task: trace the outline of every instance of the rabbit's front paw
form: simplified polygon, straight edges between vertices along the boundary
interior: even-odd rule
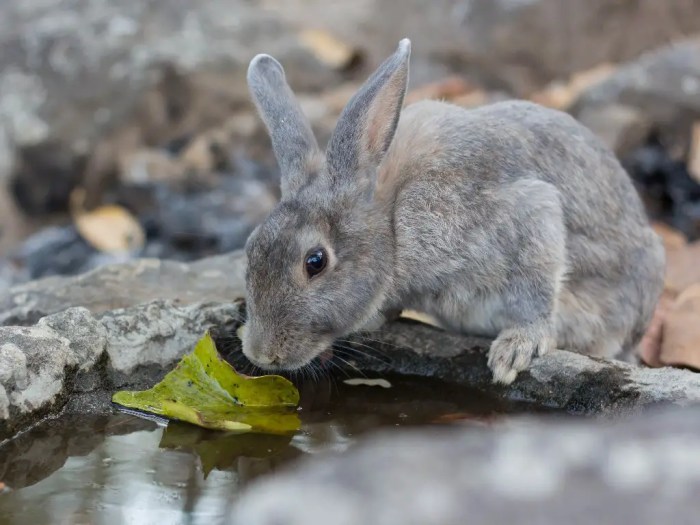
[[[554,347],[554,341],[547,329],[528,327],[516,327],[503,330],[491,345],[488,357],[488,365],[493,373],[493,379],[495,383],[510,384],[515,380],[518,372],[527,369],[535,355],[541,356]]]

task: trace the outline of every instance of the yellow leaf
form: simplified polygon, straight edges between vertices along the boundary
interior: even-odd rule
[[[348,45],[340,41],[325,31],[312,29],[302,31],[299,36],[302,45],[308,49],[318,60],[334,69],[343,69],[349,67],[358,56],[357,51]]]
[[[400,317],[416,321],[436,327],[442,328],[437,319],[427,314],[413,310],[406,309],[401,312]]]
[[[91,245],[98,250],[104,252],[123,252],[141,249],[145,242],[145,234],[139,222],[125,209],[116,205],[106,205],[89,212],[79,211],[74,216],[74,223],[80,235]]]
[[[238,433],[249,432],[284,434],[297,430],[301,422],[293,409],[299,404],[299,392],[290,381],[280,376],[272,375],[253,377],[238,374],[231,365],[220,357],[211,336],[207,333],[198,343],[192,352],[184,356],[174,370],[167,374],[161,382],[146,391],[122,391],[114,394],[112,401],[124,407],[183,421],[206,428]]]

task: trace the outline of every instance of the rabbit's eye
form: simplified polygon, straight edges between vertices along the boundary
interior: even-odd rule
[[[322,272],[325,267],[327,263],[327,257],[325,252],[322,248],[318,248],[313,250],[308,253],[305,262],[306,272],[310,278],[315,276]]]

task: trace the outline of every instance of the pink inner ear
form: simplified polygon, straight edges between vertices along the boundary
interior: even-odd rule
[[[388,146],[389,136],[393,129],[395,114],[400,108],[397,107],[403,90],[401,75],[395,73],[380,90],[368,109],[364,135],[365,139],[365,150],[373,162],[378,162]]]

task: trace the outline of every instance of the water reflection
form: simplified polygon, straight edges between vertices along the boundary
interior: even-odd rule
[[[340,452],[353,444],[362,434],[377,428],[459,421],[470,424],[487,424],[491,418],[510,412],[532,411],[533,406],[508,403],[459,387],[414,378],[390,378],[393,388],[347,386],[340,382],[302,385],[301,431],[293,436],[234,435],[204,430],[184,424],[170,424],[167,428],[124,414],[72,417],[47,422],[0,448],[0,479],[15,490],[0,496],[0,524],[88,524],[111,525],[124,523],[145,524],[213,524],[223,522],[242,487],[259,476],[268,475],[303,455],[327,451]]]

